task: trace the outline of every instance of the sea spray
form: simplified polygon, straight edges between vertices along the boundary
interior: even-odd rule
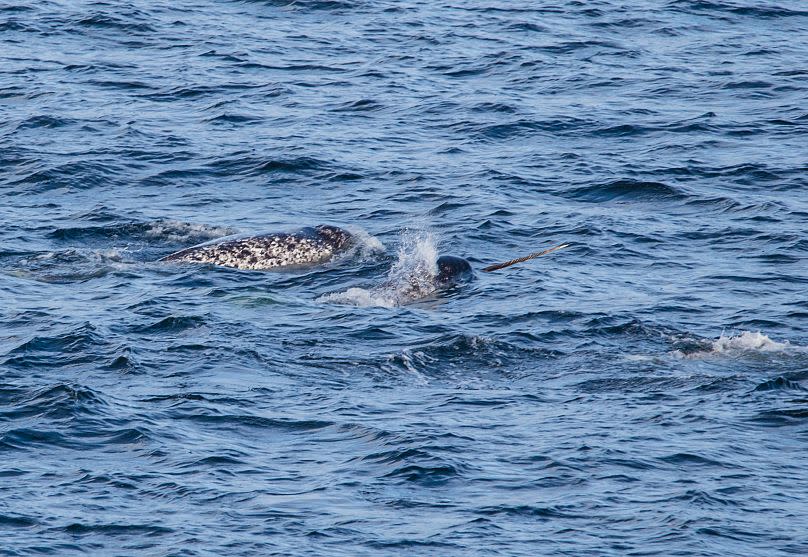
[[[380,285],[370,288],[352,287],[343,292],[331,293],[320,297],[319,301],[345,304],[363,307],[395,307],[416,299],[427,296],[435,292],[436,288],[434,280],[437,274],[437,261],[438,255],[437,242],[433,234],[428,229],[408,229],[402,232],[396,261],[392,266],[385,281]]]
[[[371,259],[385,251],[385,246],[379,239],[360,227],[353,225],[349,225],[344,228],[354,237],[355,243],[353,248],[349,251],[347,255],[360,261],[363,261]]]

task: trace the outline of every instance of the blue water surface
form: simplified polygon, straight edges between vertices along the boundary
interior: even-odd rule
[[[495,1],[231,0],[0,1],[0,555],[241,556],[806,555],[808,543],[808,4],[801,0]],[[320,222],[353,228],[369,249],[320,267],[278,273],[155,262],[172,251],[233,233],[287,230]],[[392,273],[422,269],[443,252],[468,258],[477,271],[473,281],[407,304],[384,287]],[[564,241],[568,249],[491,274],[480,268]]]

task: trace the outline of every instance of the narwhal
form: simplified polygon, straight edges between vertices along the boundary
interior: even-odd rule
[[[293,232],[279,232],[250,235],[228,236],[193,246],[170,254],[159,260],[190,263],[203,263],[248,270],[265,270],[313,266],[329,262],[355,246],[357,241],[354,235],[339,227],[328,225],[319,225],[312,227],[306,227]]]
[[[330,262],[357,245],[359,241],[354,234],[337,226],[321,224],[313,227],[305,227],[293,232],[278,232],[249,235],[230,236],[199,244],[164,256],[160,261],[192,263],[203,263],[248,270],[266,270],[309,267]],[[412,285],[428,283],[431,291],[447,288],[473,278],[472,266],[465,258],[455,256],[444,255],[437,258],[436,264],[429,277],[413,277]],[[518,258],[485,267],[483,272],[490,272],[545,255],[568,246],[570,244],[562,244]]]

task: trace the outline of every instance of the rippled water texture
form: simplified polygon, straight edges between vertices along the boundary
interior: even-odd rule
[[[808,5],[800,0],[650,0],[646,2],[433,2],[340,0],[0,1],[0,555],[243,556],[270,555],[570,555],[808,555],[808,263]],[[285,230],[322,222],[364,231],[365,249],[317,269],[259,272],[155,262],[172,251],[234,233]],[[477,271],[473,281],[414,300],[402,295],[401,285],[428,272],[439,253],[467,257]],[[565,241],[568,249],[488,275],[480,268]]]

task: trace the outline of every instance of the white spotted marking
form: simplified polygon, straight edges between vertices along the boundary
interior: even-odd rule
[[[218,242],[203,244],[185,249],[165,257],[164,260],[187,262],[205,263],[248,270],[264,270],[285,267],[324,263],[331,260],[338,253],[346,250],[351,244],[351,235],[339,229],[327,227],[320,227],[291,234],[272,234],[233,239],[225,239]]]

